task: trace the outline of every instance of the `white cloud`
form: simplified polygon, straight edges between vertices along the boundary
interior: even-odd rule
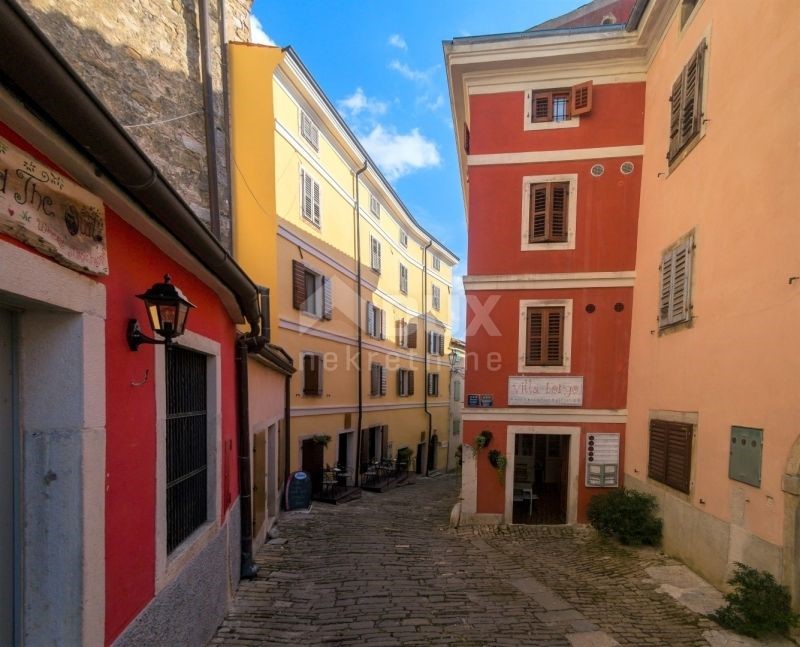
[[[436,144],[420,133],[418,129],[413,129],[407,134],[401,134],[391,130],[384,129],[382,125],[377,125],[362,141],[366,149],[391,182],[414,171],[426,168],[439,166],[441,158]]]
[[[404,50],[408,50],[407,44],[403,37],[398,34],[392,34],[388,40],[388,44],[399,49]]]
[[[418,82],[426,82],[430,81],[432,75],[436,70],[438,66],[432,67],[426,70],[417,70],[412,68],[407,65],[396,60],[392,60],[389,65],[389,68],[396,71],[404,77],[410,80]]]
[[[277,46],[275,42],[270,38],[263,28],[258,18],[254,14],[250,14],[251,42],[253,43],[271,46]]]
[[[358,115],[362,112],[366,112],[373,115],[379,115],[383,114],[387,111],[388,107],[387,103],[366,96],[361,87],[358,87],[352,95],[338,102],[339,109],[353,117]]]
[[[415,103],[419,109],[420,108],[433,112],[437,111],[445,105],[445,100],[442,94],[438,95],[432,100],[429,94],[425,94],[417,97]]]

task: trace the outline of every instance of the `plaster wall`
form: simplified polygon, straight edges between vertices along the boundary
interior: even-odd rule
[[[681,30],[678,9],[648,70],[641,203],[637,248],[636,287],[631,337],[627,471],[642,482],[647,471],[648,419],[652,410],[698,411],[693,462],[696,466],[689,496],[667,491],[661,496],[665,510],[672,510],[665,531],[670,538],[681,536],[672,525],[702,529],[719,549],[693,559],[694,566],[717,581],[734,560],[745,558],[781,576],[780,560],[774,554],[785,543],[782,480],[800,419],[795,379],[800,369],[800,341],[796,335],[800,306],[800,284],[787,280],[796,273],[796,242],[800,236],[800,223],[795,216],[800,121],[791,117],[800,99],[800,87],[796,82],[800,35],[800,5],[791,0],[755,4],[705,0]],[[668,146],[669,100],[672,84],[702,39],[707,40],[704,125],[699,141],[680,162],[668,168],[664,156]],[[695,231],[691,325],[669,334],[657,335],[659,263],[662,251],[691,229]],[[727,471],[732,424],[764,429],[761,486],[755,487],[730,480]],[[760,105],[769,107],[770,118],[762,118],[751,111],[754,90]],[[681,554],[694,548],[674,542],[670,548]]]

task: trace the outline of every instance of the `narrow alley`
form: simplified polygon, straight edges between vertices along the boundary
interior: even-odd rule
[[[654,551],[630,551],[602,541],[587,527],[449,528],[449,514],[459,491],[456,477],[428,479],[382,494],[365,493],[361,499],[338,507],[315,503],[310,512],[288,512],[280,523],[280,539],[264,546],[258,555],[259,578],[241,582],[236,600],[211,645],[323,644],[352,645],[666,645],[673,647],[708,644],[702,635],[715,625],[677,604],[645,573],[645,568],[676,563]]]

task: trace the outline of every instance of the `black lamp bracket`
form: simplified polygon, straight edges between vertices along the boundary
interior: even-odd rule
[[[159,340],[148,337],[142,333],[138,323],[136,319],[130,319],[127,328],[127,335],[126,335],[129,347],[133,351],[137,351],[140,344],[170,345],[172,341],[171,339],[165,339]]]

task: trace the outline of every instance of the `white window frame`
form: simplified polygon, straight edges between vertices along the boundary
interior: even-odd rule
[[[578,180],[578,174],[557,174],[553,175],[545,175],[523,176],[522,181],[521,237],[521,251],[535,251],[575,249],[576,241],[576,235]],[[569,183],[567,223],[567,242],[540,242],[530,243],[530,194],[532,185],[546,183]]]
[[[300,109],[299,114],[299,130],[302,136],[310,145],[315,151],[319,152],[319,128],[313,120],[305,110]]]
[[[399,269],[399,289],[402,294],[407,295],[408,293],[408,267],[401,263],[400,262]]]
[[[518,364],[517,369],[519,373],[535,374],[540,373],[569,373],[571,369],[571,348],[573,303],[573,299],[544,299],[540,300],[520,300],[519,307],[518,352]],[[526,364],[526,332],[528,308],[536,308],[539,307],[564,307],[563,336],[563,364],[556,366],[531,366]]]
[[[168,555],[167,552],[166,487],[167,482],[166,465],[166,371],[165,348],[157,345],[154,360],[154,385],[156,396],[156,447],[157,451],[156,474],[156,557],[155,592],[161,591],[181,573],[188,563],[194,559],[215,537],[220,525],[219,520],[222,481],[221,376],[220,364],[221,346],[219,342],[186,330],[176,343],[182,347],[207,356],[207,520]]]
[[[381,273],[381,247],[380,240],[374,236],[370,235],[370,251],[371,269],[377,273]]]
[[[321,229],[322,211],[322,195],[321,186],[313,173],[309,173],[307,169],[301,167],[300,174],[300,215],[302,220],[310,224],[318,229]],[[314,201],[313,194],[311,198],[312,210],[307,216],[305,208],[306,188],[305,178],[307,177],[310,179],[314,186],[316,186],[319,197],[317,204],[319,215],[317,219],[314,218]]]
[[[531,115],[533,95],[541,91],[551,91],[555,88],[561,87],[558,83],[548,82],[533,85],[523,93],[524,100],[523,111],[523,130],[528,131],[534,131],[569,128],[577,128],[580,124],[580,116],[573,116],[569,119],[560,121],[532,122]],[[564,86],[565,89],[573,84],[569,83]]]
[[[406,248],[408,247],[408,237],[407,233],[403,230],[400,230],[399,235],[399,241],[402,246]]]
[[[374,194],[370,193],[369,208],[370,213],[377,218],[380,218],[380,203],[377,198]]]

